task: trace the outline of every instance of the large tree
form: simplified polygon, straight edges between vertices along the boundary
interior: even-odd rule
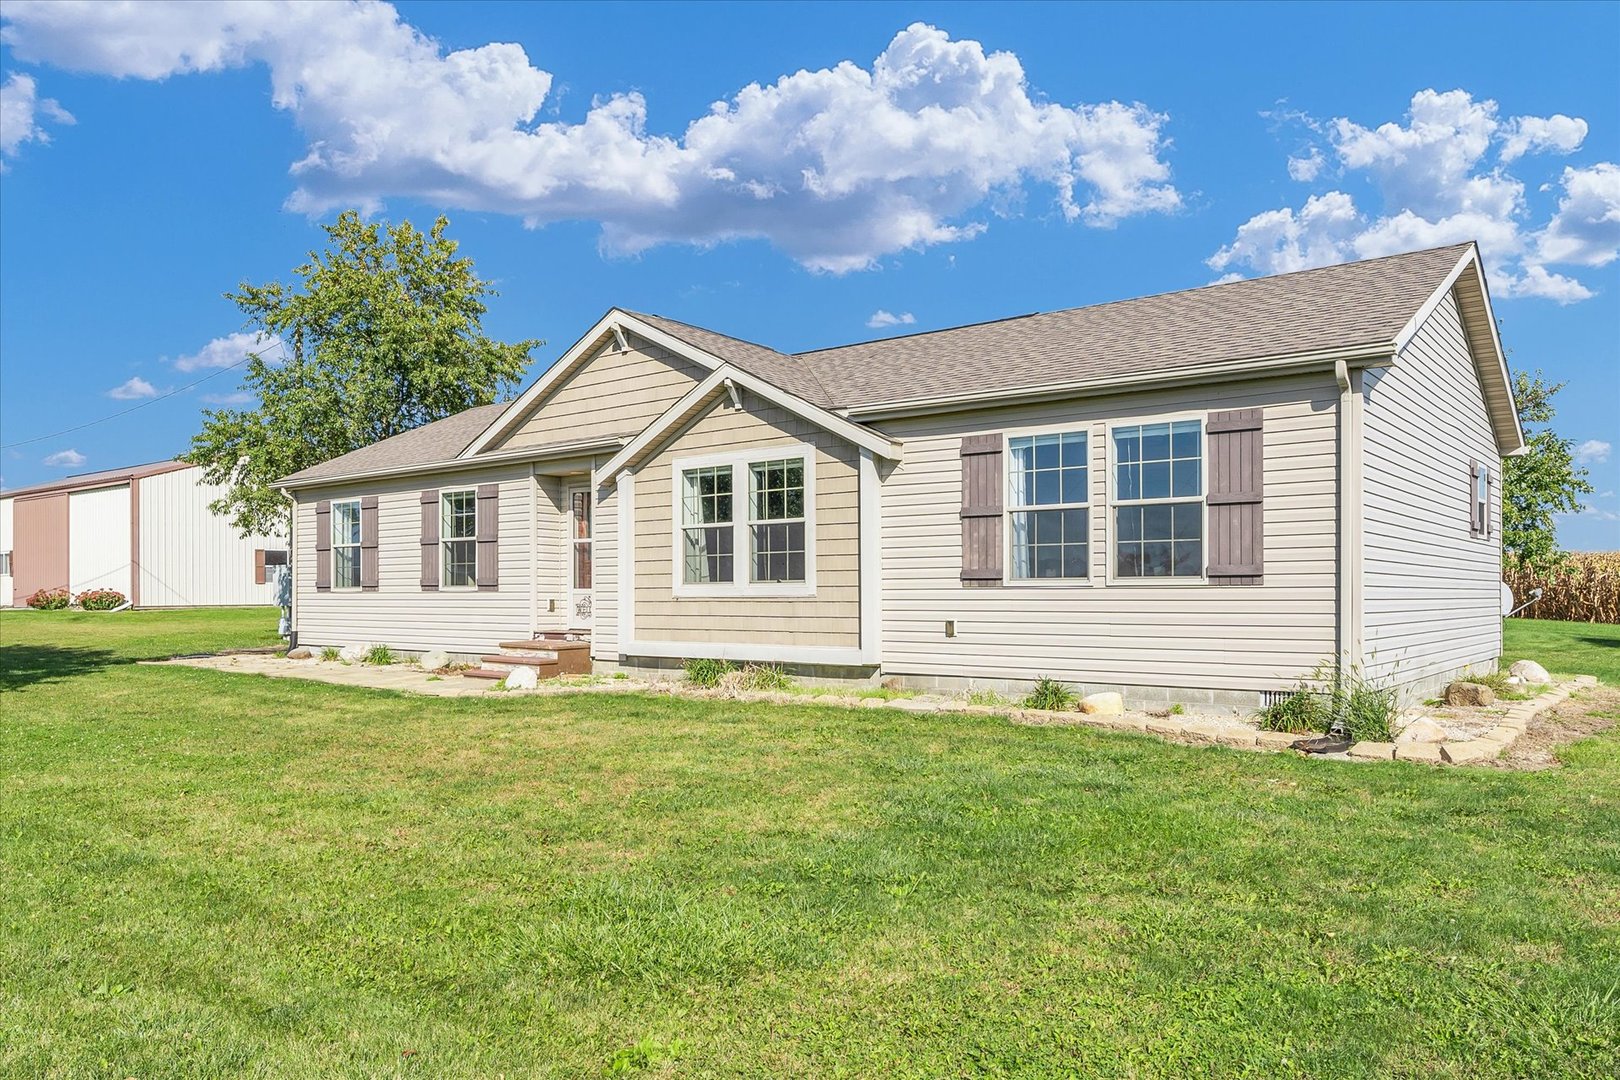
[[[1579,511],[1581,495],[1593,492],[1585,469],[1574,461],[1572,440],[1560,438],[1550,426],[1555,414],[1552,399],[1566,384],[1546,385],[1539,369],[1532,376],[1521,371],[1514,375],[1514,392],[1527,443],[1525,454],[1503,459],[1503,545],[1509,558],[1540,569],[1557,560],[1559,552],[1553,515]]]
[[[203,466],[209,482],[228,485],[229,493],[211,506],[245,533],[275,531],[287,521],[288,503],[271,485],[280,477],[473,406],[494,402],[512,389],[540,340],[500,343],[481,332],[486,298],[497,295],[445,234],[448,222],[440,216],[426,235],[407,222],[397,225],[366,223],[352,210],[325,227],[329,245],[294,270],[296,283],[243,284],[227,295],[247,315],[247,325],[281,344],[248,357],[244,385],[257,398],[257,408],[209,410],[185,460]]]

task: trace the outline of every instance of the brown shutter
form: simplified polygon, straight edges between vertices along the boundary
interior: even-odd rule
[[[420,587],[425,590],[437,590],[440,586],[440,497],[437,488],[421,491],[420,498],[421,526],[421,570]]]
[[[363,590],[377,590],[379,585],[378,496],[366,496],[361,498],[361,546],[360,585]]]
[[[1483,532],[1483,527],[1480,518],[1480,508],[1477,493],[1477,474],[1479,465],[1476,460],[1470,459],[1468,463],[1468,479],[1466,487],[1469,511],[1470,536],[1480,536]]]
[[[1262,584],[1264,539],[1263,532],[1263,409],[1255,408],[1211,413],[1206,424],[1208,477],[1208,535],[1206,539],[1207,575],[1213,584],[1254,585]]]
[[[499,488],[497,484],[485,484],[477,487],[476,520],[476,585],[481,590],[495,590],[498,586],[498,500]]]
[[[266,554],[265,549],[254,549],[254,580],[256,585],[262,585],[266,583]]]
[[[315,584],[317,591],[328,591],[331,587],[332,564],[331,553],[331,504],[329,500],[321,500],[316,503],[315,522],[315,541],[316,561]]]
[[[1000,433],[963,437],[960,448],[962,487],[961,525],[962,555],[960,579],[966,587],[983,587],[997,585],[1002,581],[1003,439]]]

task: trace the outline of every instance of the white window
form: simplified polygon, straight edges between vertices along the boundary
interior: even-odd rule
[[[343,501],[334,501],[331,505],[331,543],[333,564],[332,587],[338,589],[356,589],[360,587],[361,537],[361,505],[359,499]]]
[[[1202,578],[1204,571],[1204,526],[1202,421],[1186,420],[1113,427],[1112,434],[1115,477],[1113,554],[1116,579],[1171,578]]]
[[[1485,538],[1490,535],[1490,494],[1491,474],[1488,464],[1476,463],[1474,470],[1472,499],[1474,504],[1473,510],[1474,534]]]
[[[0,552],[0,576],[11,576],[12,572],[12,551]]]
[[[802,596],[814,594],[814,450],[806,445],[679,460],[673,464],[675,594],[693,596]]]
[[[1011,437],[1008,442],[1008,500],[1011,578],[1015,580],[1084,579],[1089,575],[1088,440],[1084,431]]]
[[[751,583],[804,583],[806,570],[805,473],[804,457],[773,459],[749,464],[750,479]]]
[[[729,464],[688,469],[682,473],[683,581],[687,584],[730,583],[734,580],[735,566],[733,487],[733,470]]]
[[[443,587],[474,587],[476,583],[476,524],[477,502],[475,488],[441,492],[441,583]]]

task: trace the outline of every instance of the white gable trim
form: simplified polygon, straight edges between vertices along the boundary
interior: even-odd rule
[[[659,447],[690,415],[710,398],[724,392],[733,393],[740,388],[818,426],[845,441],[884,459],[899,460],[901,445],[872,429],[847,420],[807,402],[763,380],[728,365],[722,365],[666,410],[607,463],[602,472],[611,479]]]
[[[627,351],[626,331],[661,348],[690,360],[711,371],[724,365],[721,359],[615,307],[607,313],[494,420],[458,457],[466,459],[478,456],[511,431],[553,388],[597,352],[599,346],[612,341],[615,353]]]

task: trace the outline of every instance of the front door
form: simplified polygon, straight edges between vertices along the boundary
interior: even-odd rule
[[[592,625],[592,567],[593,563],[591,491],[589,487],[569,488],[569,629],[589,629]]]

